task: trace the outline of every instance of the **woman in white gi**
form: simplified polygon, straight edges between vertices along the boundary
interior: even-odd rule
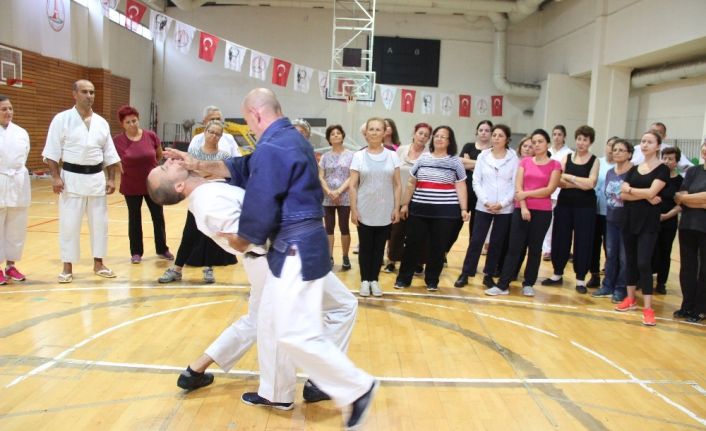
[[[30,147],[28,132],[12,122],[13,114],[13,108],[9,98],[0,94],[0,265],[4,260],[6,264],[4,273],[0,266],[0,285],[4,285],[8,280],[19,281],[24,281],[25,277],[15,266],[15,261],[20,260],[26,236],[26,229],[28,217],[28,209],[30,202],[31,189],[28,171],[25,166]]]

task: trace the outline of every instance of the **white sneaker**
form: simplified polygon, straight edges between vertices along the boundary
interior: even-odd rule
[[[383,296],[383,292],[380,287],[378,281],[371,281],[370,284],[370,290],[372,291],[372,295],[376,297],[379,297]]]
[[[362,281],[360,286],[359,295],[362,297],[366,297],[370,296],[371,292],[371,288],[370,283],[369,281]]]
[[[488,289],[484,290],[485,295],[492,296],[504,295],[508,295],[509,293],[509,289],[507,290],[503,290],[496,286],[493,287]]]
[[[535,296],[535,292],[533,288],[533,286],[523,286],[522,290],[522,294],[525,296],[529,297],[533,297]]]

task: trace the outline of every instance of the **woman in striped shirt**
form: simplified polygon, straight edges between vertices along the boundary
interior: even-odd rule
[[[394,287],[399,289],[410,286],[423,239],[429,237],[429,247],[425,278],[428,291],[438,291],[439,276],[443,267],[444,255],[453,228],[459,220],[468,221],[470,217],[467,206],[466,173],[460,159],[456,157],[457,147],[453,130],[447,126],[439,126],[433,131],[429,154],[422,155],[410,171],[410,178],[400,212],[401,217],[407,220],[407,237],[404,255],[397,279]]]

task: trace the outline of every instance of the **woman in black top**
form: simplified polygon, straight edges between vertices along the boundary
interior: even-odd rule
[[[644,296],[643,325],[655,326],[655,314],[651,306],[652,298],[652,266],[651,262],[660,226],[660,195],[669,179],[669,169],[659,160],[659,151],[661,143],[661,135],[651,131],[642,136],[640,147],[645,158],[643,162],[629,170],[621,187],[621,197],[625,203],[624,210],[623,238],[626,250],[627,264],[627,296],[616,308],[617,312],[635,309],[637,302],[635,296],[636,288],[639,284]]]
[[[552,231],[551,256],[554,271],[554,275],[541,283],[546,286],[558,285],[563,282],[563,273],[568,260],[572,242],[572,234],[574,249],[573,264],[576,277],[576,292],[586,294],[585,277],[589,270],[591,261],[593,238],[593,233],[595,225],[596,203],[595,187],[597,182],[599,170],[599,162],[595,156],[590,153],[589,149],[595,138],[595,130],[589,126],[581,126],[575,132],[576,153],[567,154],[562,162],[563,171],[559,184],[561,188],[554,211],[554,219]]]
[[[674,312],[674,317],[679,318],[686,317],[689,322],[699,322],[706,319],[706,165],[702,164],[691,168],[687,171],[680,191],[675,195],[675,201],[682,207],[682,213],[679,225],[679,236],[681,265],[680,274],[680,281],[683,297],[680,309]],[[706,160],[706,140],[701,147],[701,156]]]

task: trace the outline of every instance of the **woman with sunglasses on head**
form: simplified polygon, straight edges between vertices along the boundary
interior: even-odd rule
[[[549,135],[544,129],[537,129],[531,134],[534,145],[534,156],[525,158],[519,162],[515,180],[515,209],[512,215],[508,253],[502,268],[500,279],[496,285],[486,290],[485,294],[491,296],[508,295],[510,283],[515,276],[524,249],[528,249],[522,292],[524,296],[535,296],[534,287],[541,261],[542,243],[552,219],[552,208],[551,195],[558,186],[561,174],[561,163],[548,157]]]
[[[429,245],[427,263],[425,270],[425,281],[428,291],[438,291],[439,277],[443,267],[445,252],[453,226],[461,219],[468,222],[470,215],[466,206],[467,201],[465,180],[466,174],[459,158],[455,156],[457,148],[453,130],[448,126],[439,126],[433,131],[429,154],[423,155],[415,164],[410,172],[410,177],[402,203],[400,214],[403,219],[407,219],[406,241],[404,255],[397,279],[394,287],[398,289],[409,287],[416,267],[424,240],[428,238]]]
[[[203,267],[203,279],[205,283],[215,283],[213,266],[225,266],[237,263],[235,256],[225,251],[206,235],[199,231],[193,214],[188,210],[180,245],[173,266],[167,269],[163,275],[158,279],[158,283],[168,283],[182,280],[182,270],[184,265]],[[224,132],[224,124],[219,120],[211,120],[206,125],[204,132],[204,141],[202,146],[190,149],[189,154],[197,159],[206,161],[223,160],[231,157],[231,153],[219,149],[218,144]]]
[[[660,227],[660,194],[669,180],[669,168],[659,160],[661,136],[652,130],[642,135],[640,146],[644,158],[643,162],[629,170],[621,187],[621,198],[625,203],[624,209],[625,215],[622,233],[626,250],[627,264],[627,296],[615,309],[622,312],[638,308],[635,294],[638,284],[644,296],[643,324],[649,326],[656,324],[654,311],[652,307],[653,278],[652,273],[652,255],[654,251]]]
[[[621,187],[629,170],[633,167],[631,160],[634,149],[630,143],[622,139],[615,138],[611,144],[612,152],[611,159],[615,165],[607,172],[602,193],[605,197],[606,205],[606,232],[605,236],[606,244],[605,274],[601,288],[590,296],[595,297],[611,297],[613,303],[620,303],[626,296],[626,273],[627,261],[622,233],[624,214],[624,203],[621,197]]]

